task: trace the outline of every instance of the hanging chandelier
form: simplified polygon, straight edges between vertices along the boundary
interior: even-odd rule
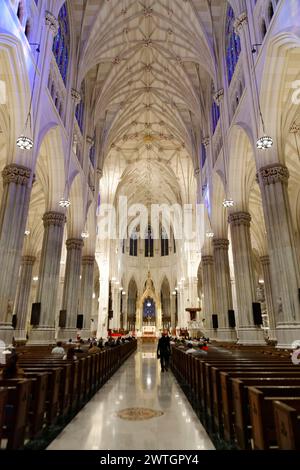
[[[85,239],[89,238],[89,232],[86,230],[84,230],[81,234],[81,238]]]
[[[25,124],[24,129],[21,135],[17,138],[16,143],[17,147],[21,149],[21,150],[28,151],[32,149],[34,144],[33,139],[28,136],[29,131],[32,136],[32,128],[31,121],[32,117],[31,114],[33,99],[34,90],[35,86],[38,64],[36,62],[35,67],[32,90],[30,99],[28,112]],[[39,44],[35,43],[30,43],[30,45],[35,45],[37,46],[36,51],[39,55],[40,51]]]
[[[270,137],[265,135],[261,137],[257,140],[257,148],[260,150],[266,150],[272,147],[273,145],[273,139]]]
[[[230,198],[225,198],[223,201],[223,205],[225,208],[229,208],[234,206],[234,202],[232,198],[228,197]]]
[[[63,208],[68,208],[71,204],[70,200],[67,198],[62,197],[59,202],[59,206]]]
[[[208,231],[207,233],[206,231],[206,237],[209,238],[213,238],[214,236],[214,232],[212,232]]]
[[[33,140],[29,137],[22,135],[17,139],[16,144],[20,149],[25,150],[31,150],[33,147]]]

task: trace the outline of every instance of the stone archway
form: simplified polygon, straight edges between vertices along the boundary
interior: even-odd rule
[[[157,296],[151,276],[150,272],[148,272],[148,276],[144,292],[138,302],[137,307],[137,329],[141,331],[143,324],[143,312],[144,302],[148,299],[152,299],[155,305],[156,313],[156,326],[155,324],[157,330],[161,329],[162,325],[162,315],[161,304],[159,296]]]

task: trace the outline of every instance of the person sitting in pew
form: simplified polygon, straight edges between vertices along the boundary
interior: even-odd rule
[[[7,361],[4,367],[0,372],[0,378],[3,379],[21,378],[25,376],[24,371],[23,369],[19,367],[18,362],[18,354],[14,352],[6,355],[6,361]]]
[[[81,348],[81,344],[82,343],[78,342],[77,341],[76,346],[74,350],[74,353],[79,354],[77,353],[81,354],[79,353],[84,353],[83,349]]]
[[[68,349],[67,354],[66,353],[63,357],[63,361],[64,360],[74,361],[77,360],[77,356],[75,354],[75,349],[76,348],[72,347]]]
[[[65,353],[65,351],[63,347],[62,346],[62,342],[60,341],[58,341],[56,345],[52,350],[51,353],[53,354],[57,354],[64,355]]]
[[[88,351],[89,354],[92,354],[101,352],[100,348],[97,346],[97,342],[95,341],[94,340],[91,344],[91,345]]]

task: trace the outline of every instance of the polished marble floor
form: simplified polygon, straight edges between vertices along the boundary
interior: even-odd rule
[[[159,363],[156,358],[154,344],[140,345],[137,352],[131,356],[106,384],[99,391],[50,445],[47,449],[54,450],[180,450],[209,450],[214,449],[213,445],[200,422],[171,372],[161,373]],[[127,420],[117,416],[121,411],[130,408],[145,408],[163,413],[158,413],[150,419],[138,420]]]

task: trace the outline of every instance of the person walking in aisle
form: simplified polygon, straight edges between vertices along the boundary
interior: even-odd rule
[[[158,342],[157,352],[157,356],[158,360],[160,357],[161,367],[161,371],[164,372],[164,370],[168,371],[169,363],[171,352],[170,339],[168,335],[168,330],[164,329],[161,337]]]

